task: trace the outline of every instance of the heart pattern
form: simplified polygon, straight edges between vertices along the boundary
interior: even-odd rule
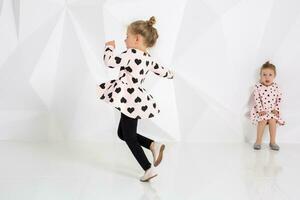
[[[143,106],[141,107],[142,111],[146,111],[148,107],[146,104],[145,106]]]
[[[151,118],[160,112],[158,107],[151,94],[148,94],[142,85],[149,71],[150,71],[162,77],[170,78],[172,74],[170,74],[169,70],[163,67],[156,62],[154,62],[151,56],[147,53],[137,49],[131,48],[128,49],[117,56],[114,55],[114,47],[109,46],[105,48],[103,57],[104,61],[110,61],[107,67],[114,68],[119,68],[119,77],[104,83],[98,84],[99,92],[99,99],[103,100],[112,105],[118,110],[128,116],[135,119]]]
[[[119,87],[115,89],[115,92],[118,93],[121,91],[121,88]]]
[[[121,58],[119,57],[115,57],[116,64],[122,63],[121,62]]]
[[[128,88],[127,90],[129,94],[132,94],[134,92],[134,88]]]
[[[137,83],[138,81],[138,79],[136,78],[132,78],[133,83]]]
[[[135,102],[136,103],[137,103],[141,102],[141,98],[140,97],[136,97]]]
[[[128,72],[132,72],[132,68],[128,66],[125,68]]]
[[[134,60],[137,65],[141,64],[142,60],[140,59],[136,59]]]
[[[135,109],[133,107],[129,107],[128,109],[127,107],[127,111],[130,113],[132,113]]]
[[[126,103],[127,101],[123,96],[120,101],[122,102],[120,103]]]

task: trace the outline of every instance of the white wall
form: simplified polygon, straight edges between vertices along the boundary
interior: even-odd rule
[[[162,63],[177,72],[174,81],[162,79],[152,75],[145,81],[145,87],[153,93],[161,108],[161,115],[153,120],[140,120],[138,130],[148,136],[168,141],[217,142],[239,142],[253,140],[255,135],[255,128],[245,116],[248,110],[247,106],[251,88],[258,79],[258,68],[268,59],[278,67],[277,81],[285,94],[282,109],[287,125],[278,129],[278,141],[283,142],[300,142],[300,127],[296,117],[300,110],[299,102],[300,92],[297,81],[300,71],[297,58],[300,53],[300,2],[296,0],[166,0],[162,1],[130,0],[111,0],[107,1],[95,0],[28,0],[24,1],[0,0],[0,140],[44,140],[67,141],[71,140],[104,141],[116,140],[116,130],[120,114],[105,103],[98,100],[95,91],[95,85],[113,78],[117,72],[103,66],[102,57],[103,45],[106,40],[116,39],[118,51],[125,49],[124,42],[126,27],[132,20],[147,19],[153,15],[157,18],[157,26],[160,36],[157,45],[151,52]]]

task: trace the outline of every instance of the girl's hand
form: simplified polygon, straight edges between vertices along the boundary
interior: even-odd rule
[[[258,113],[260,117],[261,116],[266,115],[266,112],[264,111],[262,111]]]
[[[279,111],[275,110],[270,111],[274,114],[275,114],[276,117],[279,117]]]
[[[115,49],[115,40],[112,40],[105,43],[106,46],[109,45],[114,47]]]

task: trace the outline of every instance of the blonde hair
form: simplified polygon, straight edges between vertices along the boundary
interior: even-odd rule
[[[143,21],[145,20],[140,20],[132,22],[128,27],[128,30],[133,34],[139,34],[144,38],[144,42],[147,47],[152,47],[154,46],[159,35],[158,34],[157,29],[152,26],[156,23],[156,20],[154,16],[152,16],[149,20]]]
[[[274,66],[271,62],[270,64],[270,61],[268,61],[262,65],[260,69],[260,74],[261,74],[263,69],[269,69],[273,70],[275,75],[276,75],[276,69],[275,64]]]

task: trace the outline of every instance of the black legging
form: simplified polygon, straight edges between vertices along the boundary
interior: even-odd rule
[[[118,131],[118,135],[120,139],[125,141],[129,148],[140,165],[144,170],[150,169],[151,165],[151,164],[148,160],[141,146],[146,147],[144,148],[150,149],[150,145],[154,141],[141,135],[137,133],[137,129],[138,119],[134,119],[127,116],[122,113],[121,114],[120,122],[119,124]]]

